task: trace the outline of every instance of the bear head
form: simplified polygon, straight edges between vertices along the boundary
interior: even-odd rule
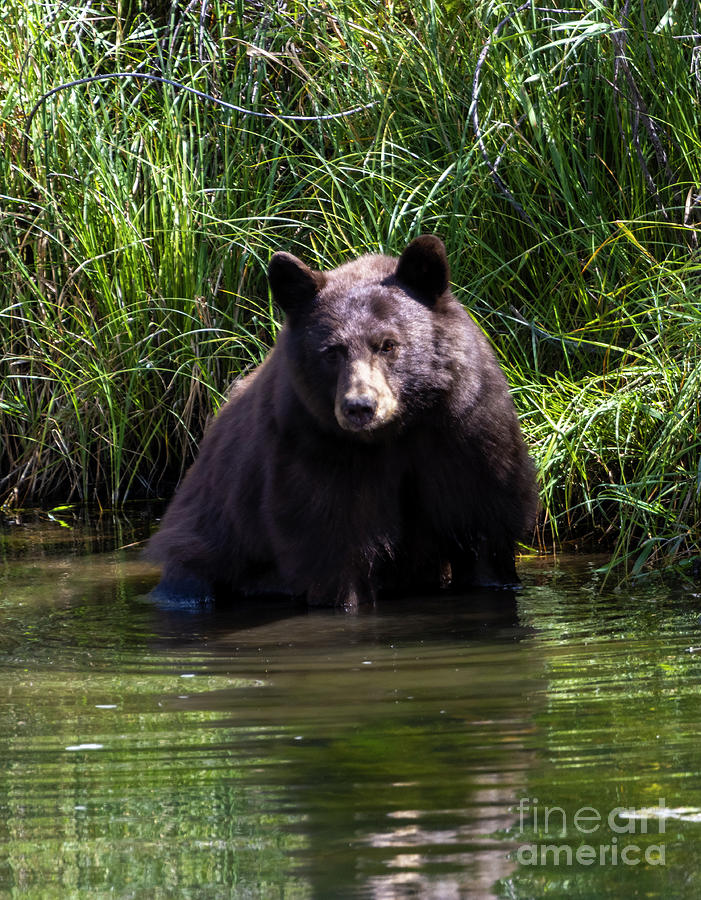
[[[276,252],[269,265],[269,280],[273,296],[286,315],[286,325],[280,337],[294,389],[300,401],[323,428],[343,436],[372,440],[397,430],[436,402],[436,398],[449,389],[454,375],[454,351],[444,336],[457,304],[449,290],[449,268],[444,245],[439,238],[427,234],[412,241],[398,259],[380,255],[367,255],[325,272],[314,271],[290,253]]]

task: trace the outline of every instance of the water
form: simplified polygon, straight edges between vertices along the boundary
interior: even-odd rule
[[[525,560],[520,566],[525,588],[518,596],[491,594],[388,602],[354,616],[284,604],[232,611],[157,609],[146,596],[155,574],[140,561],[136,545],[150,527],[145,514],[85,521],[70,511],[6,519],[0,530],[0,897],[83,898],[267,898],[698,897],[701,866],[701,597],[693,587],[602,590],[597,560]]]

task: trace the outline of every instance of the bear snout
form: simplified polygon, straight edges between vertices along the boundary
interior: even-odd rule
[[[345,397],[341,404],[341,411],[344,419],[356,428],[364,428],[372,422],[377,408],[377,403],[370,395],[365,394],[358,396]]]
[[[395,417],[398,409],[397,399],[379,363],[360,359],[356,359],[349,362],[340,375],[338,383],[335,406],[335,416],[342,429],[349,431],[370,431],[388,422]]]

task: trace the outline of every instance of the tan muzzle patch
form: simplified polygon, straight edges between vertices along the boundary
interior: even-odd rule
[[[371,430],[390,421],[396,413],[398,406],[398,401],[387,380],[382,366],[378,361],[354,360],[348,364],[339,378],[335,402],[335,416],[340,426],[347,430],[354,431]]]

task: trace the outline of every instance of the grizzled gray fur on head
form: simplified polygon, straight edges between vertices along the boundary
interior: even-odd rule
[[[369,254],[325,272],[314,271],[290,253],[276,252],[269,263],[270,290],[287,317],[275,346],[263,364],[240,383],[205,435],[198,457],[175,496],[147,552],[163,565],[163,590],[194,595],[280,592],[305,596],[310,604],[353,606],[373,599],[381,589],[405,592],[436,588],[447,583],[461,590],[475,585],[504,586],[515,584],[514,543],[532,527],[537,502],[534,475],[504,377],[484,336],[450,292],[446,250],[438,238],[427,234],[412,241],[398,258]]]

